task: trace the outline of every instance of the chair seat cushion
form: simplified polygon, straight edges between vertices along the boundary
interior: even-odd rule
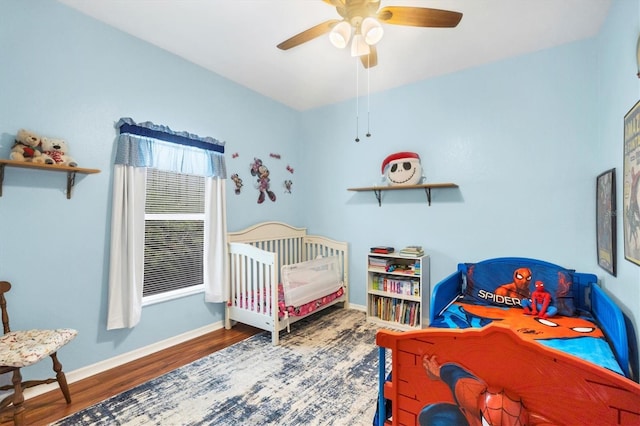
[[[76,337],[77,331],[73,329],[60,329],[46,330],[32,329],[34,330],[17,331],[13,331],[0,336],[0,366],[23,367],[31,365],[52,354],[58,350]]]

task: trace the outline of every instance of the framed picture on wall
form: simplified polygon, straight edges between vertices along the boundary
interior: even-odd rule
[[[616,200],[615,196],[616,190],[616,178],[615,168],[599,174],[596,181],[596,203],[597,247],[597,258],[599,266],[614,276],[616,276]]]
[[[624,150],[623,154],[624,158],[623,185],[623,216],[624,238],[624,258],[640,266],[640,100],[628,111],[624,118]]]

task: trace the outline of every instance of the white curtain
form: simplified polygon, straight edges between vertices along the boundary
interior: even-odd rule
[[[207,198],[206,199],[207,205],[205,211],[209,212],[205,220],[204,261],[204,275],[205,297],[205,302],[218,303],[228,301],[228,286],[225,285],[226,281],[226,257],[227,238],[225,188],[225,183],[224,179],[209,178],[206,181]]]
[[[130,328],[136,325],[140,320],[142,308],[143,285],[144,237],[146,169],[142,168],[116,164],[114,168],[112,217],[111,226],[111,252],[109,272],[109,299],[107,329]]]
[[[226,302],[225,286],[226,278],[226,223],[224,143],[208,137],[204,138],[184,132],[175,132],[167,127],[153,124],[149,122],[138,124],[129,118],[122,118],[116,125],[120,132],[113,175],[113,192],[109,278],[109,299],[107,329],[132,328],[140,321],[142,310],[145,214],[146,168],[152,167],[179,173],[187,173],[205,176],[207,188],[204,246],[204,270],[205,302]]]

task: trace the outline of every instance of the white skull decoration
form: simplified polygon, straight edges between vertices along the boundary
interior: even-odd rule
[[[413,185],[421,183],[422,177],[422,168],[419,155],[413,152],[399,152],[390,155],[382,162],[382,173],[389,186]]]

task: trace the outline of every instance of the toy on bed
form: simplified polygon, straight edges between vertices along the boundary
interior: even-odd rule
[[[543,281],[536,281],[535,289],[531,294],[531,299],[522,299],[521,302],[524,314],[529,315],[536,315],[541,318],[546,318],[553,317],[557,312],[557,308],[551,304],[552,300],[551,294],[546,290]]]
[[[240,231],[228,233],[228,249],[229,293],[226,311],[225,327],[230,328],[233,322],[244,323],[271,332],[273,344],[279,344],[279,331],[289,328],[290,324],[328,307],[339,303],[348,308],[348,244],[323,237],[306,235],[306,228],[298,228],[279,222],[264,222]]]
[[[437,284],[432,293],[429,329],[405,332],[379,331],[376,340],[380,348],[380,389],[377,419],[378,425],[479,424],[508,425],[591,424],[640,424],[640,386],[637,382],[637,343],[629,322],[618,307],[597,284],[596,275],[576,272],[544,261],[522,258],[498,258],[475,263],[458,264],[458,270]],[[386,353],[390,349],[392,378],[387,381]]]

